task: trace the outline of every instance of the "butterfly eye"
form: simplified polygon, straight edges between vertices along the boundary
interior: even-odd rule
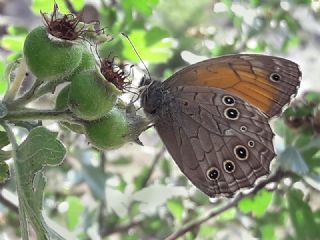
[[[239,111],[235,108],[227,108],[226,110],[225,108],[224,115],[225,117],[230,120],[236,120],[238,119],[240,114],[239,115]]]
[[[235,99],[233,97],[229,96],[223,96],[222,100],[225,105],[232,106],[235,104]]]
[[[249,140],[248,143],[249,148],[250,147],[254,147],[255,143],[253,140]]]
[[[224,161],[224,169],[227,173],[231,173],[235,171],[235,165],[231,160],[228,160]]]
[[[271,81],[278,82],[281,78],[281,76],[277,73],[272,73],[269,78],[270,78]]]
[[[212,181],[215,180],[217,180],[218,179],[220,174],[218,169],[214,167],[213,167],[207,170],[207,178]]]
[[[248,152],[247,148],[241,145],[237,145],[234,149],[234,153],[237,159],[242,160],[246,160],[248,157]]]

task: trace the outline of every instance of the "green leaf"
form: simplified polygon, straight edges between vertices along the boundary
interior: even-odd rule
[[[169,163],[169,160],[165,158],[164,157],[160,163],[160,166],[161,170],[165,177],[167,177],[171,175],[172,168],[171,163],[170,161]]]
[[[218,221],[229,221],[235,218],[236,216],[236,209],[234,208],[230,208],[229,210],[225,211],[219,215],[218,219],[220,220]]]
[[[134,178],[135,189],[137,190],[141,189],[142,185],[145,180],[145,179],[149,173],[150,170],[149,167],[144,167],[139,174],[139,175]]]
[[[277,164],[284,170],[290,171],[298,174],[301,175],[308,173],[309,169],[307,164],[305,162],[300,153],[301,152],[298,152],[296,148],[289,146],[278,156]]]
[[[129,37],[143,60],[153,63],[159,63],[167,61],[172,56],[173,40],[169,38],[159,40],[148,46],[147,38],[148,34],[145,30],[133,30],[129,35]],[[122,38],[122,40],[124,47],[122,52],[123,56],[129,60],[136,62],[140,61],[138,57],[134,51],[132,47],[126,38]],[[153,36],[149,34],[149,42],[154,42]]]
[[[22,52],[23,47],[24,43],[24,42],[26,35],[10,36],[12,35],[5,35],[2,39],[0,44],[1,46],[2,47],[7,50],[17,52]]]
[[[1,162],[0,160],[0,183],[4,183],[9,177],[10,173],[9,172],[9,167],[5,162]]]
[[[245,198],[239,202],[239,209],[244,213],[248,213],[252,212],[255,216],[260,217],[262,217],[265,213],[270,203],[271,203],[273,194],[263,189],[264,190],[259,191],[254,197],[250,198]]]
[[[20,145],[18,149],[17,154],[19,156],[18,161],[25,164],[24,167],[25,168],[29,167],[30,168],[25,170],[32,170],[34,173],[40,170],[45,166],[56,166],[60,164],[63,160],[65,156],[66,152],[65,148],[60,141],[56,139],[58,133],[51,132],[43,127],[37,127],[32,130],[29,134],[26,140]]]
[[[43,12],[47,13],[51,13],[53,11],[54,3],[53,1],[43,0],[33,0],[32,3],[32,10],[35,14],[39,14],[40,16],[40,10]],[[67,14],[68,13],[70,13],[65,3],[67,2],[63,0],[55,0],[59,7],[59,12]],[[80,11],[83,7],[85,2],[85,0],[70,0],[71,3],[76,11]]]
[[[320,103],[320,93],[318,92],[308,91],[310,92],[308,92],[304,94],[304,99],[308,101],[309,102],[313,102]]]
[[[19,201],[21,204],[20,208],[22,208],[25,215],[31,223],[38,239],[63,239],[58,233],[47,225],[42,215],[42,204],[43,192],[45,185],[45,179],[43,173],[40,171],[46,166],[55,166],[61,163],[64,158],[66,151],[63,145],[56,139],[57,134],[50,131],[43,127],[37,127],[32,129],[26,139],[18,148],[15,154],[15,160],[17,184],[17,188],[19,197]]]
[[[169,36],[168,32],[164,30],[159,27],[154,27],[149,30],[148,31],[145,38],[146,42],[146,46],[153,46],[151,45],[155,44],[165,38],[169,37]]]
[[[181,200],[182,199],[171,199],[167,201],[167,207],[169,211],[174,217],[178,222],[181,222],[183,217],[184,209],[183,204]]]
[[[17,68],[18,68],[20,64],[18,60],[14,61],[13,61],[6,65],[6,67],[4,73],[4,80],[7,82],[5,83],[12,82],[14,79],[14,74],[13,74]]]
[[[275,225],[271,224],[264,224],[266,225],[262,225],[260,229],[261,229],[262,240],[277,240],[275,233]]]
[[[127,165],[131,163],[131,159],[126,157],[119,157],[119,158],[111,162],[109,162],[113,165]]]
[[[12,25],[7,27],[7,31],[9,35],[24,35],[24,36],[28,34],[28,29],[24,27],[20,26],[16,26]]]
[[[8,151],[0,150],[0,162],[10,159],[12,156],[12,152],[10,151]]]
[[[219,45],[213,48],[212,51],[213,56],[217,56],[222,55],[230,54],[235,52],[235,48],[234,44],[225,44],[223,45]]]
[[[315,173],[312,173],[305,175],[303,178],[306,183],[315,189],[318,189],[316,190],[320,191],[320,175]]]
[[[133,235],[122,235],[122,233],[120,237],[121,239],[122,240],[138,240],[141,238],[139,236]]]
[[[148,234],[149,236],[153,236],[149,239],[165,239],[172,226],[170,226],[168,221],[164,219],[162,219],[157,216],[154,217],[146,218],[144,222],[143,220],[143,228],[144,232]]]
[[[250,4],[254,7],[256,7],[260,5],[261,4],[261,0],[250,0]]]
[[[0,94],[4,94],[7,88],[8,84],[7,79],[5,77],[5,70],[6,68],[5,63],[0,57]]]
[[[316,224],[312,211],[309,205],[303,199],[302,193],[297,190],[291,190],[288,194],[287,198],[290,218],[296,234],[296,239],[301,239],[308,240],[317,239],[320,234],[320,230],[318,224]]]
[[[284,51],[288,51],[290,48],[299,46],[300,42],[300,37],[298,36],[293,36],[286,38],[286,39],[283,44],[282,49]]]
[[[121,3],[122,4],[124,8],[132,8],[136,10],[146,16],[150,16],[152,13],[152,11],[157,4],[158,4],[159,0],[146,0],[142,1],[130,0],[122,0]]]
[[[0,149],[4,147],[5,146],[9,145],[10,142],[9,141],[7,133],[4,131],[0,131]]]
[[[66,213],[66,218],[67,226],[69,230],[74,230],[76,226],[79,222],[81,214],[83,211],[85,207],[84,206],[79,198],[74,196],[69,196],[66,201],[67,201],[68,205],[68,209]]]
[[[198,235],[201,239],[214,239],[215,234],[218,232],[218,229],[215,227],[211,225],[207,224],[201,224],[200,227]]]
[[[313,148],[319,149],[320,147],[320,137],[315,137],[306,135],[302,135],[297,141],[301,139],[301,141],[305,140],[303,141],[305,142],[301,142],[299,149],[302,153],[303,152],[307,151]],[[296,146],[299,146],[297,143]]]
[[[100,200],[103,201],[105,200],[105,184],[106,180],[110,177],[110,174],[104,171],[104,169],[87,164],[83,164],[83,176],[86,182],[89,186],[91,192],[95,198]]]

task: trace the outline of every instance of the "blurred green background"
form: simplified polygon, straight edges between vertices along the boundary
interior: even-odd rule
[[[164,149],[155,131],[151,128],[141,136],[144,147],[129,143],[117,150],[98,152],[89,146],[84,136],[60,130],[56,122],[44,122],[48,128],[59,132],[59,136],[68,150],[67,158],[61,166],[46,171],[47,181],[44,202],[44,214],[50,226],[72,239],[97,239],[146,240],[163,239],[212,213],[210,217],[188,229],[179,239],[260,239],[267,240],[320,239],[320,137],[320,67],[320,2],[307,0],[268,1],[252,0],[248,1],[178,0],[89,0],[56,0],[62,13],[84,11],[84,21],[99,20],[106,33],[112,36],[113,40],[104,44],[100,49],[101,55],[106,57],[110,54],[117,57],[118,61],[125,64],[136,64],[131,77],[135,86],[145,70],[127,39],[122,36],[120,32],[126,32],[154,78],[164,79],[183,67],[210,57],[240,52],[261,53],[285,57],[300,64],[303,76],[297,99],[292,107],[287,110],[283,118],[272,120],[272,126],[276,133],[275,146],[278,156],[273,165],[273,172],[280,171],[287,173],[286,177],[277,178],[276,181],[238,201],[223,198],[211,199],[193,187],[180,172],[169,155]],[[43,24],[39,12],[52,12],[53,1],[41,0],[0,0],[0,93],[4,94],[7,87],[5,76],[6,65],[20,57],[25,36],[33,27]],[[14,178],[0,186],[0,239],[19,239],[20,235],[14,184]],[[53,106],[55,100],[51,95],[34,104],[39,107]],[[20,131],[19,136],[24,137],[25,133]]]

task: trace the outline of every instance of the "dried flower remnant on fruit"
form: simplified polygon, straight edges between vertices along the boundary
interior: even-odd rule
[[[71,14],[67,14],[63,15],[58,12],[58,6],[55,2],[54,7],[54,9],[50,17],[45,13],[40,12],[47,26],[48,32],[52,35],[58,38],[65,40],[71,40],[69,41],[75,40],[82,36],[82,34],[86,32],[86,25],[80,21],[82,13],[82,12],[78,15]]]
[[[101,65],[100,69],[102,74],[107,80],[115,85],[118,89],[122,91],[126,89],[127,86],[131,84],[131,83],[128,79],[128,75],[124,72],[123,67],[122,67],[114,63],[114,58],[110,59],[108,56],[108,58],[102,59],[100,60],[101,64]]]

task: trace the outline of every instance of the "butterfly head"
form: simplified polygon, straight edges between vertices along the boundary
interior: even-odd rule
[[[153,81],[149,80],[149,82],[145,81],[145,88],[143,88],[141,95],[141,105],[146,113],[150,115],[154,115],[157,113],[161,106],[163,101],[163,86],[161,82],[159,81]]]

